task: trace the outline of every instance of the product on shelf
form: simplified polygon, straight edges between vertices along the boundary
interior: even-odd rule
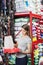
[[[9,62],[7,63],[11,64],[15,64],[16,56],[15,54],[12,54],[8,56]]]
[[[40,43],[35,46],[36,48],[34,49],[34,65],[37,65],[40,64],[40,59],[43,58],[43,43]],[[37,46],[37,47],[36,46]],[[41,61],[42,61],[42,60]]]
[[[37,41],[38,36],[38,32],[37,34],[38,30],[38,28],[39,22],[38,24],[38,19],[34,19],[33,17],[32,24],[32,32],[33,42],[36,41]]]
[[[28,61],[27,65],[32,65],[31,60],[31,54],[27,55],[28,57]]]
[[[36,14],[40,14],[40,7],[41,5],[40,0],[39,1],[37,0],[36,1],[32,0],[17,0],[19,1],[15,0],[16,8],[16,12],[24,12],[31,11],[31,12]],[[21,7],[21,5],[22,5],[22,6]]]
[[[35,41],[37,41],[37,37],[33,37],[32,41],[33,39],[33,43]]]
[[[37,38],[40,39],[41,39],[40,32],[40,26],[39,25],[36,27],[37,31]]]
[[[43,40],[43,20],[42,20],[39,22],[40,26],[40,35]]]
[[[37,41],[38,39],[43,39],[43,21],[40,21],[40,20],[36,19],[33,18],[33,20],[32,20],[32,36],[33,36],[33,41]],[[36,39],[37,39],[37,40]]]
[[[28,0],[17,0],[19,1],[15,0],[16,8],[16,12],[23,12],[30,11],[29,2]],[[21,7],[21,5],[22,5],[22,6]]]

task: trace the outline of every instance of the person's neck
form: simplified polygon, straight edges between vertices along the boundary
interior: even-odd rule
[[[28,35],[22,35],[23,38],[27,36]]]

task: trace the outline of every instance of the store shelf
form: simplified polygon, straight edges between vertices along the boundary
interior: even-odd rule
[[[18,12],[20,13],[17,12],[13,15],[17,15],[15,16],[20,15],[18,16],[23,15],[27,14],[26,15],[30,14],[30,12]]]
[[[41,19],[41,15],[35,14],[32,13],[32,17]]]
[[[30,12],[22,12],[24,13],[20,12],[19,13],[17,12],[13,15],[18,16],[26,16],[30,14]]]
[[[43,9],[40,11],[43,12]]]
[[[41,16],[42,15],[34,14],[31,12],[18,12],[20,13],[17,12],[13,15],[18,16],[29,16],[31,13],[32,17],[37,18],[39,18],[40,20]]]
[[[35,14],[34,14],[31,12],[25,12],[21,13],[15,13],[15,16],[19,17],[23,17],[26,16],[30,17],[30,35],[32,39],[32,20],[33,18],[40,19],[41,19],[41,15]],[[34,61],[33,63],[34,59],[34,55],[33,53],[34,47],[34,45],[39,43],[39,42],[43,42],[43,40],[38,41],[40,40],[37,41],[32,43],[32,57],[31,55],[32,59],[32,65],[34,65]],[[17,35],[21,32],[19,31]],[[35,43],[36,44],[34,44],[34,43]]]
[[[43,15],[41,15],[41,19],[43,19]]]
[[[33,45],[36,45],[40,43],[43,43],[43,39],[39,39],[41,40],[38,40],[34,42],[33,41]]]
[[[43,25],[43,22],[40,22],[38,23]]]

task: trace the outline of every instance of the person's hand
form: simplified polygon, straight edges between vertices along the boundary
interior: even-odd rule
[[[19,52],[16,53],[22,53],[22,50],[20,49],[19,48]]]
[[[15,45],[13,46],[17,48],[18,46],[18,44],[13,44]]]

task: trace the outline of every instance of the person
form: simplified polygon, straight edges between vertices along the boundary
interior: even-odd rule
[[[16,65],[27,65],[27,54],[31,53],[32,49],[32,43],[31,45],[32,42],[30,36],[29,38],[29,33],[30,29],[29,31],[29,26],[26,24],[22,26],[22,30],[20,31],[22,31],[22,35],[17,41],[18,47],[20,50],[20,52],[16,53]]]

